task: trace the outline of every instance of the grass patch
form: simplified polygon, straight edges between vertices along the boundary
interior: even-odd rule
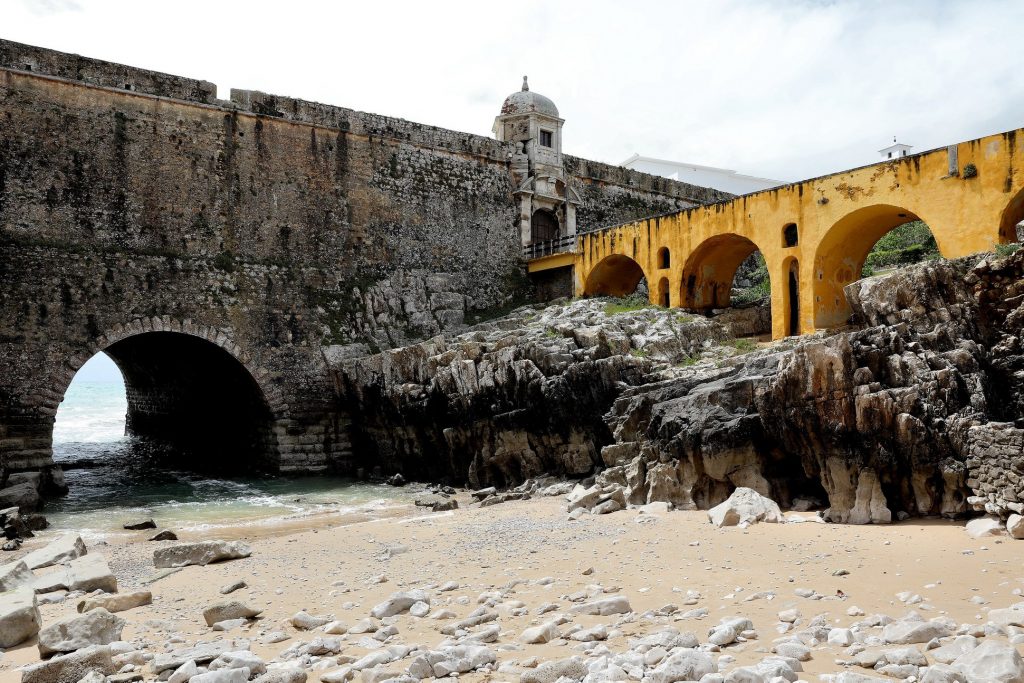
[[[757,349],[757,344],[754,340],[747,338],[740,338],[728,341],[726,344],[734,349],[739,353],[747,353]]]
[[[1009,243],[1007,244],[999,244],[995,245],[995,252],[997,256],[1003,257],[1012,255],[1022,247],[1021,243]]]
[[[690,367],[695,365],[700,362],[700,357],[696,355],[691,356],[687,356],[683,357],[680,361],[676,363],[676,367]]]
[[[630,352],[631,355],[638,358],[645,358],[649,356],[649,352],[644,349],[631,349]]]
[[[654,307],[645,296],[639,296],[634,294],[623,298],[614,298],[605,305],[603,311],[606,316],[610,316],[622,313],[635,311]]]

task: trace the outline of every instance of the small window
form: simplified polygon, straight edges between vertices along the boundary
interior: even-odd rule
[[[668,269],[670,266],[670,253],[668,248],[663,247],[657,252],[658,269]]]
[[[553,136],[551,131],[541,130],[540,133],[540,145],[549,148],[553,146],[552,143]]]
[[[892,152],[888,152],[888,158],[892,158]]]
[[[784,247],[793,247],[798,245],[798,228],[796,223],[790,223],[785,226],[783,231]]]
[[[907,154],[906,150],[902,150],[901,153],[902,156],[906,156]]]

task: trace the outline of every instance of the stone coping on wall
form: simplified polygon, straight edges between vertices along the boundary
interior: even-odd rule
[[[229,100],[216,99],[217,85],[207,81],[169,74],[0,39],[0,69],[77,82],[90,86],[173,100],[344,131],[356,135],[401,141],[421,147],[482,157],[494,162],[505,163],[509,161],[513,145],[484,136],[417,123],[402,119],[253,90],[231,89]],[[566,171],[586,182],[595,182],[621,186],[625,189],[665,195],[697,204],[704,204],[733,198],[731,194],[600,162],[564,155]]]

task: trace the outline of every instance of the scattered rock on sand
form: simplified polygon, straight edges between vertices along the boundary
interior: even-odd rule
[[[717,527],[738,526],[745,527],[758,522],[778,523],[784,522],[784,518],[778,505],[772,500],[747,487],[738,487],[729,497],[726,501],[708,510],[708,520]]]
[[[427,593],[422,590],[410,590],[412,591],[399,592],[395,593],[387,600],[373,607],[370,614],[375,618],[380,619],[396,615],[409,610],[416,602],[423,602],[429,605],[430,599]]]
[[[335,620],[337,621],[332,621],[326,624],[323,629],[324,633],[331,635],[342,635],[348,632],[348,625],[344,622]]]
[[[149,541],[174,541],[178,540],[177,535],[172,531],[168,529],[163,529],[148,538]]]
[[[233,669],[247,669],[251,675],[258,675],[266,672],[267,668],[263,660],[253,653],[247,650],[240,650],[221,654],[210,663],[208,667],[210,671]]]
[[[226,595],[238,590],[242,589],[247,587],[247,583],[243,580],[238,580],[223,586],[219,589],[220,594]]]
[[[250,547],[245,543],[237,541],[211,540],[196,542],[186,543],[160,548],[154,551],[154,565],[158,568],[168,568],[192,565],[206,565],[211,563],[249,557],[251,553]]]
[[[1002,535],[1005,531],[1004,526],[998,518],[992,517],[981,517],[969,521],[966,525],[966,530],[969,536],[973,538],[978,538]]]
[[[1024,662],[1014,646],[1004,642],[986,639],[982,644],[954,660],[950,667],[960,672],[971,682],[1003,682],[1007,683],[1024,681]]]
[[[716,673],[718,668],[708,653],[693,649],[684,649],[673,654],[661,663],[657,668],[650,672],[646,678],[651,683],[674,683],[678,681],[697,681],[706,675]]]
[[[95,553],[74,559],[59,569],[37,577],[32,585],[36,593],[47,593],[60,590],[89,592],[99,590],[109,593],[117,593],[117,582],[102,554]]]
[[[531,671],[524,671],[520,677],[520,683],[554,683],[561,678],[565,678],[576,681],[582,680],[587,674],[586,666],[577,658],[545,662]]]
[[[592,601],[571,607],[568,612],[575,614],[580,614],[606,616],[616,614],[624,614],[633,611],[628,600],[625,596],[618,595]]]
[[[135,591],[135,592],[106,595],[99,595],[81,600],[77,606],[77,612],[82,613],[99,608],[103,608],[112,613],[123,611],[152,603],[152,593],[148,591]]]
[[[270,664],[268,668],[267,672],[257,677],[253,683],[305,683],[307,679],[307,673],[302,669],[292,665],[280,664]]]
[[[1006,531],[1013,539],[1024,539],[1024,516],[1017,514],[1012,514],[1007,518],[1006,525]]]
[[[80,680],[92,671],[96,671],[104,675],[113,674],[117,669],[112,660],[110,647],[106,645],[97,645],[78,650],[72,653],[54,657],[38,664],[27,666],[22,669],[22,683],[64,683]]]
[[[241,619],[250,619],[259,615],[263,610],[251,608],[238,601],[231,601],[213,605],[207,608],[203,612],[203,616],[207,626],[212,626],[216,623],[228,620]]]
[[[156,654],[150,664],[152,671],[157,674],[169,669],[176,669],[190,661],[200,664],[211,661],[222,654],[248,648],[248,641],[222,639],[200,643],[192,647],[182,648],[168,652]]]
[[[480,645],[459,645],[429,650],[414,658],[408,667],[408,674],[415,679],[421,679],[433,677],[440,678],[447,676],[453,673],[459,674],[466,673],[485,667],[496,662],[496,654],[490,648]]]
[[[291,617],[290,622],[294,627],[300,630],[311,630],[324,625],[332,621],[332,618],[328,616],[318,616],[310,615],[304,610],[297,613]]]
[[[41,658],[57,653],[73,652],[94,645],[106,645],[119,640],[126,621],[102,608],[98,608],[81,615],[62,620],[42,628],[38,635],[38,647]]]
[[[882,638],[886,643],[899,644],[909,644],[926,643],[935,638],[941,638],[951,635],[952,630],[949,625],[939,620],[929,621],[902,620],[893,622],[883,627]]]
[[[146,519],[144,520],[140,520],[123,524],[123,528],[126,530],[134,530],[155,529],[157,526],[153,519]]]
[[[87,554],[86,546],[78,534],[69,534],[57,538],[46,546],[30,553],[22,559],[30,569],[38,569],[69,561],[78,558]]]
[[[35,575],[21,559],[18,561],[0,566],[0,592],[8,591],[31,584],[35,579]]]
[[[25,588],[16,590],[0,593],[0,648],[9,648],[24,642],[38,633],[42,622],[38,608],[36,596],[31,590]]]
[[[520,641],[527,644],[540,644],[547,643],[562,636],[555,621],[549,621],[540,625],[525,629],[519,637]]]
[[[225,669],[203,673],[194,676],[189,679],[189,683],[247,683],[250,677],[250,673],[249,669],[244,667],[237,669]]]

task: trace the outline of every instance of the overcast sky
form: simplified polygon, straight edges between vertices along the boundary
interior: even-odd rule
[[[797,180],[878,160],[877,152],[896,136],[919,151],[1024,125],[1024,1],[942,2],[938,0],[861,2],[738,0],[703,1],[470,2],[369,0],[361,2],[182,0],[0,0],[0,34],[5,38],[216,82],[223,98],[231,88],[257,89],[487,135],[502,101],[528,73],[532,88],[554,100],[565,120],[564,150],[614,164],[635,153],[721,167],[783,180]]]
[[[1024,125],[1024,2],[1009,0],[943,2],[938,0],[845,2],[797,0],[620,1],[404,2],[373,0],[358,2],[183,0],[0,0],[0,37],[215,82],[222,98],[234,87],[299,97],[489,136],[502,101],[528,73],[532,89],[553,98],[565,120],[564,150],[580,156],[618,164],[633,153],[727,168],[781,180],[798,180],[878,160],[877,152],[896,136],[919,151]],[[117,373],[111,363],[98,362],[96,371]]]

